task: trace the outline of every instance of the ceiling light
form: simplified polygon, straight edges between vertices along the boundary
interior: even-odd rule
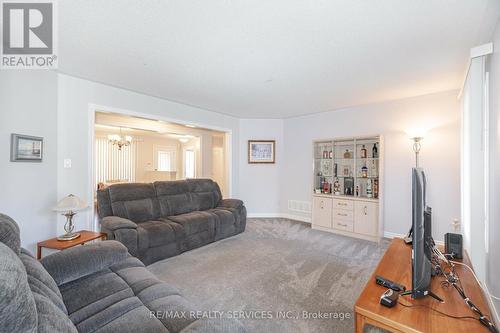
[[[112,134],[108,135],[108,139],[111,144],[112,142],[112,145],[116,145],[118,146],[118,150],[121,150],[123,146],[128,146],[130,145],[132,141],[132,137],[130,136],[122,136],[122,129],[120,126],[120,134]]]
[[[185,127],[194,128],[196,128],[198,126],[187,124],[186,123]]]
[[[184,138],[179,138],[179,141],[182,143],[187,143],[189,140],[190,139]]]

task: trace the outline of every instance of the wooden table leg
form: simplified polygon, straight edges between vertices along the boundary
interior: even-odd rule
[[[41,246],[38,246],[37,244],[37,259],[40,260],[41,258]]]
[[[358,313],[355,313],[355,332],[358,333],[363,333],[363,330],[365,322],[365,317],[362,315]]]

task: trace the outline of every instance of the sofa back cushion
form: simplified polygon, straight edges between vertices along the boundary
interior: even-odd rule
[[[37,332],[37,311],[34,299],[28,284],[26,271],[19,257],[4,243],[0,242],[0,279],[1,283],[0,294],[0,332]]]
[[[209,179],[188,179],[190,180],[172,181],[165,181],[155,182],[154,185],[160,206],[161,216],[164,217],[182,214],[200,210],[207,210],[216,207],[220,201],[222,197],[219,187],[216,182]]]
[[[131,183],[127,183],[125,184],[119,184],[111,185],[108,189],[109,197],[109,201],[113,215],[116,216],[128,219],[135,222],[142,222],[160,218],[160,211],[153,184]]]
[[[18,226],[16,222],[10,217],[4,214],[0,214],[0,242],[3,243],[11,249],[14,253],[19,254],[20,252],[20,231]]]

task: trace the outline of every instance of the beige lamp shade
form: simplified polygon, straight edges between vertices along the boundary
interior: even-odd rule
[[[88,207],[88,205],[85,201],[78,197],[74,195],[71,194],[59,201],[57,205],[55,206],[53,210],[55,211],[62,212],[77,211],[82,210]]]

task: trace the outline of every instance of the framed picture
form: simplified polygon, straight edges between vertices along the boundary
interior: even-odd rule
[[[11,134],[11,162],[41,162],[43,154],[43,138],[39,137],[30,136],[17,134]]]
[[[248,163],[251,164],[265,163],[270,164],[275,163],[275,140],[248,140]]]

